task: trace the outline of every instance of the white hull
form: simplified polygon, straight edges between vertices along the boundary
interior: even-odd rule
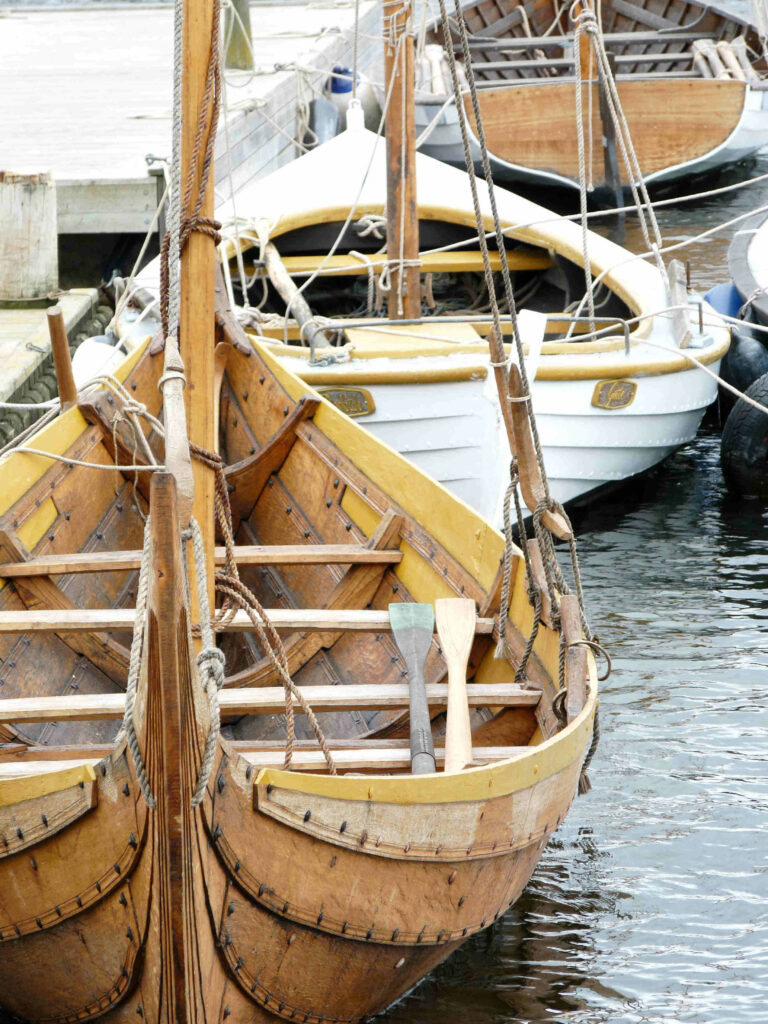
[[[563,504],[582,498],[605,485],[618,484],[657,465],[678,448],[694,439],[706,408],[716,399],[716,382],[701,370],[636,377],[637,391],[631,404],[621,409],[600,409],[592,404],[596,380],[537,380],[533,387],[533,403],[552,495]],[[359,419],[376,436],[400,452],[492,522],[501,523],[503,498],[509,476],[509,449],[501,421],[494,380],[489,378],[441,383],[364,383],[375,403],[375,411]],[[307,364],[300,359],[286,359],[291,369],[301,374]],[[354,387],[349,363],[341,365],[346,387]],[[428,377],[430,359],[413,360]],[[407,372],[411,361],[393,360],[399,371]],[[330,385],[334,368],[324,370]],[[720,359],[708,365],[718,373]]]

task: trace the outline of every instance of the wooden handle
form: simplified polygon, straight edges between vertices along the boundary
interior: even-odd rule
[[[472,745],[467,690],[467,667],[476,629],[476,610],[474,601],[467,599],[440,599],[435,602],[435,609],[437,629],[444,657],[448,668],[448,704],[445,749],[445,773],[454,773],[463,770],[472,760]]]
[[[58,305],[47,310],[50,340],[59,394],[62,410],[67,409],[77,402],[77,389],[74,378],[68,340],[62,312]]]

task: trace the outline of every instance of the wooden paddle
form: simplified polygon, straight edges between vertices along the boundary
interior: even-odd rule
[[[432,640],[434,628],[434,611],[431,605],[406,602],[389,604],[390,620],[394,638],[405,661],[408,673],[410,702],[410,743],[412,774],[435,773],[436,765],[429,712],[424,681],[424,666]]]
[[[468,661],[476,631],[476,609],[474,600],[457,598],[459,599],[440,599],[435,602],[437,629],[448,672],[448,703],[445,748],[445,773],[461,772],[472,760],[472,744],[466,681]]]

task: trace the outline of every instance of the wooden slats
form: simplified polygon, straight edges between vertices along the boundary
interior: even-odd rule
[[[101,632],[107,630],[128,630],[134,627],[135,609],[78,609],[73,611],[39,610],[33,612],[15,611],[0,611],[0,633],[31,632]],[[391,629],[388,612],[376,610],[341,610],[272,608],[264,610],[276,629],[306,630],[383,632]],[[253,629],[251,619],[241,610],[220,630],[232,632],[246,632]],[[478,618],[477,633],[487,635],[493,632],[495,620],[491,618]]]
[[[25,698],[12,698],[0,701],[0,722],[85,721],[122,718],[125,708],[125,694],[109,693]],[[315,712],[365,710],[390,708],[399,709],[409,707],[409,686],[405,684],[318,685],[298,688]],[[283,687],[223,689],[218,697],[222,715],[237,716],[249,714],[279,714],[285,711],[285,697]],[[474,707],[534,707],[540,700],[540,692],[510,684],[467,684],[468,704]],[[428,704],[438,710],[447,706],[447,684],[431,684],[426,687]],[[300,706],[294,697],[294,707],[300,712]]]
[[[410,749],[406,740],[401,746],[361,746],[354,748],[329,746],[337,768],[347,771],[383,772],[410,768]],[[0,781],[15,779],[56,772],[96,764],[97,758],[53,761],[48,760],[32,761],[19,760],[0,763]],[[473,765],[502,760],[530,752],[530,746],[475,747]],[[328,771],[322,750],[302,748],[294,752],[292,767],[296,770]],[[240,754],[246,761],[258,768],[274,767],[280,769],[283,765],[283,746],[276,746],[274,750],[256,751],[244,751]],[[439,769],[444,765],[444,748],[436,748],[436,756]]]
[[[478,62],[475,66],[478,70],[487,71],[527,70],[545,68],[572,68],[574,64],[573,58],[544,58],[535,60],[512,60],[485,62]],[[618,55],[614,59],[617,65],[672,63],[691,63],[692,57],[690,52],[665,54],[658,53]]]
[[[252,545],[236,546],[235,553],[238,565],[339,564],[398,564],[403,558],[400,550],[373,550],[357,544],[341,545],[286,545],[278,546]],[[0,577],[21,577],[114,571],[138,570],[142,558],[139,549],[98,553],[90,552],[41,556],[24,561],[0,564]],[[225,564],[225,549],[217,546],[215,556],[217,566]]]
[[[713,32],[668,32],[627,32],[605,33],[602,38],[607,45],[647,45],[656,43],[664,46],[677,43],[688,44],[697,39],[717,39],[717,34]],[[546,37],[510,37],[479,42],[469,41],[470,49],[495,50],[503,51],[544,49],[556,47],[561,48],[573,46],[574,39],[573,35],[553,35]],[[456,50],[460,53],[462,48],[457,45]]]

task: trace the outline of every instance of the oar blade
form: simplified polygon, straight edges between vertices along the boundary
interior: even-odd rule
[[[431,725],[424,680],[424,667],[434,632],[434,611],[432,605],[407,602],[389,604],[390,621],[395,641],[405,661],[408,673],[410,696],[410,739],[412,770],[414,774],[433,773],[436,769],[436,765],[431,730]]]
[[[448,704],[445,747],[445,772],[450,773],[460,771],[472,761],[471,729],[466,685],[467,667],[476,630],[476,609],[474,601],[466,599],[439,599],[435,604],[437,626],[439,639],[448,670]]]

